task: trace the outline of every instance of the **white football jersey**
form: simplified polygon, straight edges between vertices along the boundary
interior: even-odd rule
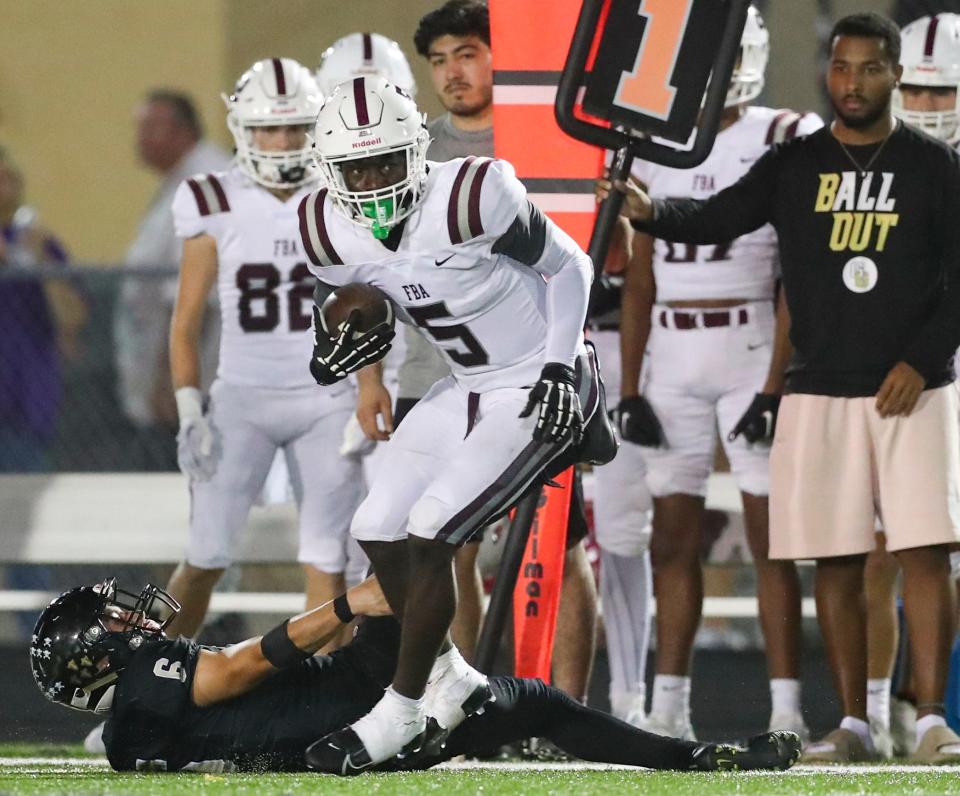
[[[315,385],[309,369],[313,345],[311,330],[314,280],[304,256],[298,227],[297,206],[316,185],[305,186],[284,202],[233,167],[227,171],[195,176],[180,184],[172,204],[177,235],[185,239],[206,233],[216,239],[218,259],[218,288],[222,320],[218,378],[234,384],[287,389]]]
[[[657,239],[654,246],[653,264],[658,303],[700,299],[729,299],[766,300],[772,298],[775,281],[780,274],[776,232],[770,224],[732,241],[717,245],[702,245],[673,243]],[[771,146],[799,135],[806,135],[822,127],[822,120],[814,113],[803,114],[749,105],[739,120],[718,134],[712,151],[703,163],[692,169],[674,169],[643,161],[635,161],[632,174],[647,186],[649,195],[656,198],[681,198],[704,199],[735,183]]]
[[[565,233],[547,220],[542,255],[530,266],[500,251],[495,245],[527,206],[526,192],[509,162],[473,157],[438,163],[430,162],[427,185],[419,207],[407,218],[395,252],[365,229],[340,215],[323,189],[309,195],[300,208],[304,245],[311,268],[320,280],[334,287],[357,281],[374,285],[390,296],[402,320],[420,326],[449,364],[453,375],[465,389],[475,392],[534,385],[544,364],[548,336],[546,279],[575,259],[587,257]],[[568,362],[584,350],[581,333]]]

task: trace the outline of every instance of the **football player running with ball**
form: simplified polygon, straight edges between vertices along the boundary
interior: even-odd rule
[[[585,253],[527,200],[525,191],[508,162],[477,157],[428,164],[425,157],[429,139],[423,115],[409,97],[382,78],[359,77],[338,87],[319,112],[315,137],[316,153],[327,187],[308,196],[299,207],[304,250],[319,281],[318,304],[338,285],[367,282],[387,293],[404,321],[419,325],[450,365],[451,375],[435,384],[395,431],[367,497],[352,520],[351,531],[368,555],[402,630],[398,664],[391,685],[371,712],[316,745],[311,764],[334,772],[372,766],[422,746],[429,722],[432,739],[454,730],[469,714],[481,711],[493,695],[486,677],[466,664],[447,634],[457,604],[451,563],[456,548],[562,465],[591,456],[591,434],[607,434],[595,356],[584,344],[582,332],[593,269]],[[320,384],[331,384],[386,353],[393,331],[385,325],[357,336],[349,319],[328,337],[318,319],[312,371]]]
[[[229,171],[192,177],[179,186],[173,205],[176,232],[184,241],[178,296],[171,329],[171,364],[180,421],[178,460],[191,485],[191,529],[185,560],[173,575],[168,589],[184,606],[172,628],[175,633],[194,635],[202,623],[213,587],[233,557],[236,540],[279,448],[284,451],[300,516],[300,560],[307,576],[307,606],[327,601],[343,590],[345,547],[350,519],[363,497],[361,466],[337,455],[341,433],[353,407],[354,395],[346,381],[318,395],[304,361],[309,355],[313,279],[306,264],[298,234],[297,205],[318,184],[307,136],[321,104],[320,92],[309,70],[290,58],[259,60],[241,77],[228,103],[227,123],[236,141],[237,157]],[[208,293],[215,284],[219,293],[222,316],[219,369],[207,403],[201,394],[197,339]]]

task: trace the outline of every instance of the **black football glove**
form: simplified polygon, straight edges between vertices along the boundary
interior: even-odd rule
[[[314,305],[315,341],[310,370],[317,383],[324,386],[334,384],[353,372],[382,359],[390,349],[395,332],[388,324],[380,324],[369,331],[354,337],[361,320],[360,311],[353,310],[332,337],[326,332],[319,309]]]
[[[652,407],[644,396],[629,396],[621,399],[616,408],[610,412],[610,416],[617,428],[622,440],[646,447],[666,447],[666,440],[662,427]]]
[[[578,443],[582,435],[584,422],[575,385],[575,373],[572,367],[559,363],[547,363],[542,370],[539,380],[530,391],[527,403],[519,417],[523,418],[532,414],[534,408],[539,407],[539,417],[533,433],[534,440],[555,443],[572,436],[574,444]]]
[[[768,444],[772,442],[774,434],[780,400],[780,396],[773,394],[757,393],[746,411],[728,435],[728,441],[734,441],[741,433],[749,444],[761,443]]]

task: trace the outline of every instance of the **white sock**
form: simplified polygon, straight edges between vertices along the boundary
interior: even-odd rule
[[[610,674],[610,692],[612,705],[615,700],[627,704],[638,690],[645,690],[645,672],[651,624],[652,579],[649,552],[636,556],[617,555],[601,548],[600,554],[601,566],[600,586]]]
[[[868,719],[878,724],[885,729],[890,729],[890,700],[891,678],[867,679],[867,711]]]
[[[771,716],[792,716],[801,714],[800,691],[800,680],[791,678],[774,678],[770,679],[771,709]]]
[[[404,744],[413,738],[418,731],[422,730],[425,723],[423,697],[416,699],[404,696],[395,691],[392,686],[386,689],[383,696],[370,712],[350,726],[356,732],[374,763],[382,762],[397,753],[396,740],[398,733],[411,736],[402,740]]]
[[[627,716],[638,707],[640,711],[645,711],[646,695],[646,691],[645,684],[641,684],[638,690],[633,691],[611,690],[610,694],[611,712],[614,716],[622,720],[626,720]]]
[[[673,675],[658,674],[654,677],[651,713],[660,716],[688,719],[690,715],[690,700],[691,682],[689,677]]]
[[[405,696],[396,691],[391,684],[384,692],[384,698],[394,702],[402,714],[404,708],[408,712],[413,712],[422,711],[425,697],[413,698]]]
[[[466,663],[456,646],[452,646],[448,651],[438,656],[433,665],[429,679],[431,681],[435,679],[451,666],[459,667],[462,663],[465,667]]]
[[[872,738],[870,734],[868,722],[858,718],[850,716],[844,716],[839,726],[844,729],[850,730],[858,735],[868,751],[874,752],[875,750]]]
[[[914,750],[915,751],[926,732],[934,726],[946,726],[946,722],[944,717],[935,713],[931,713],[917,719],[916,728],[916,742]]]

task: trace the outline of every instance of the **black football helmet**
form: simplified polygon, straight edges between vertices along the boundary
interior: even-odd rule
[[[137,595],[118,588],[116,578],[109,578],[96,585],[78,587],[64,593],[48,605],[39,618],[31,638],[30,655],[32,672],[37,685],[49,700],[80,710],[104,713],[111,708],[116,681],[134,653],[145,640],[162,638],[164,630],[180,610],[180,604],[162,589],[149,584]],[[158,621],[154,617],[161,612],[167,614]]]

